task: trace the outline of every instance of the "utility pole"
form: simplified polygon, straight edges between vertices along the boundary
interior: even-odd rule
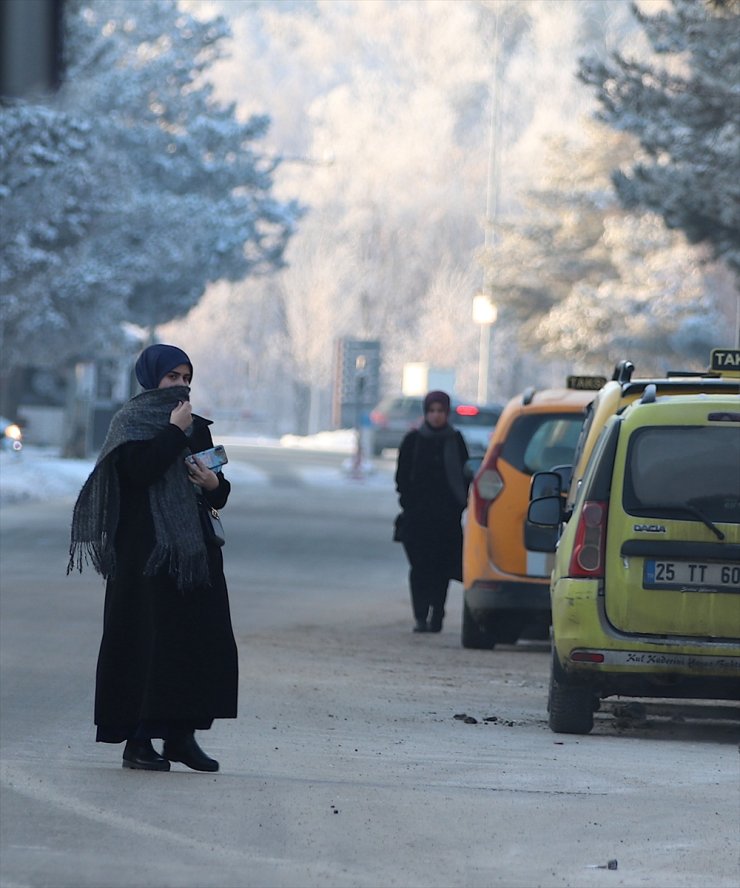
[[[496,8],[494,15],[493,67],[493,81],[491,95],[485,217],[484,224],[484,262],[482,291],[473,298],[473,319],[480,327],[478,386],[477,400],[484,405],[488,400],[490,366],[491,332],[497,317],[497,309],[492,299],[494,286],[492,278],[490,262],[490,251],[493,245],[497,218],[500,178],[500,164],[499,141],[500,128],[499,79],[499,12]]]

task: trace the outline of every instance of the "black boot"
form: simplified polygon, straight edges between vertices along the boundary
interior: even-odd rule
[[[126,743],[123,753],[122,768],[134,769],[164,771],[170,771],[170,762],[162,756],[153,748],[151,740],[147,739],[143,740],[129,739]]]
[[[428,631],[427,623],[421,620],[417,620],[413,629],[413,632],[418,633],[423,633]]]
[[[192,732],[182,737],[164,740],[163,756],[170,761],[181,762],[193,770],[209,772],[215,772],[219,770],[219,762],[207,756],[197,743]]]
[[[433,610],[428,629],[429,632],[437,633],[442,630],[443,620],[443,612],[441,613],[438,611]]]

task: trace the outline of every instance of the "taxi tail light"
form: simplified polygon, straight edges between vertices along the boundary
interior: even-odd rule
[[[474,514],[477,522],[480,526],[488,527],[488,511],[491,504],[504,488],[503,478],[498,470],[497,461],[501,453],[502,445],[497,443],[492,450],[488,458],[484,461],[474,479],[473,486]]]
[[[607,501],[586,501],[583,505],[576,530],[575,541],[569,565],[569,576],[579,578],[602,578],[604,574],[604,563],[607,517]]]

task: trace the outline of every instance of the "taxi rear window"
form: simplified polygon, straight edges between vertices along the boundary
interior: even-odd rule
[[[540,471],[547,471],[555,466],[572,464],[575,449],[584,418],[583,413],[548,414],[538,413],[519,417],[513,424],[502,449],[502,457],[519,471],[531,474]]]
[[[680,520],[698,520],[688,511],[678,515],[681,509],[693,508],[712,521],[740,523],[740,428],[693,426],[639,428],[631,437],[628,449],[623,498],[624,507],[629,512],[644,513],[647,509],[657,516],[670,514]]]

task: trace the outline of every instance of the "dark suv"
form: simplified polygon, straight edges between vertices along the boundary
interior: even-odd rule
[[[370,414],[373,431],[373,454],[378,457],[385,448],[398,448],[403,438],[409,430],[419,426],[423,420],[423,396],[390,396],[383,399]],[[482,457],[487,448],[489,441],[503,408],[499,405],[491,405],[481,406],[453,401],[449,421],[462,434],[471,457]]]

